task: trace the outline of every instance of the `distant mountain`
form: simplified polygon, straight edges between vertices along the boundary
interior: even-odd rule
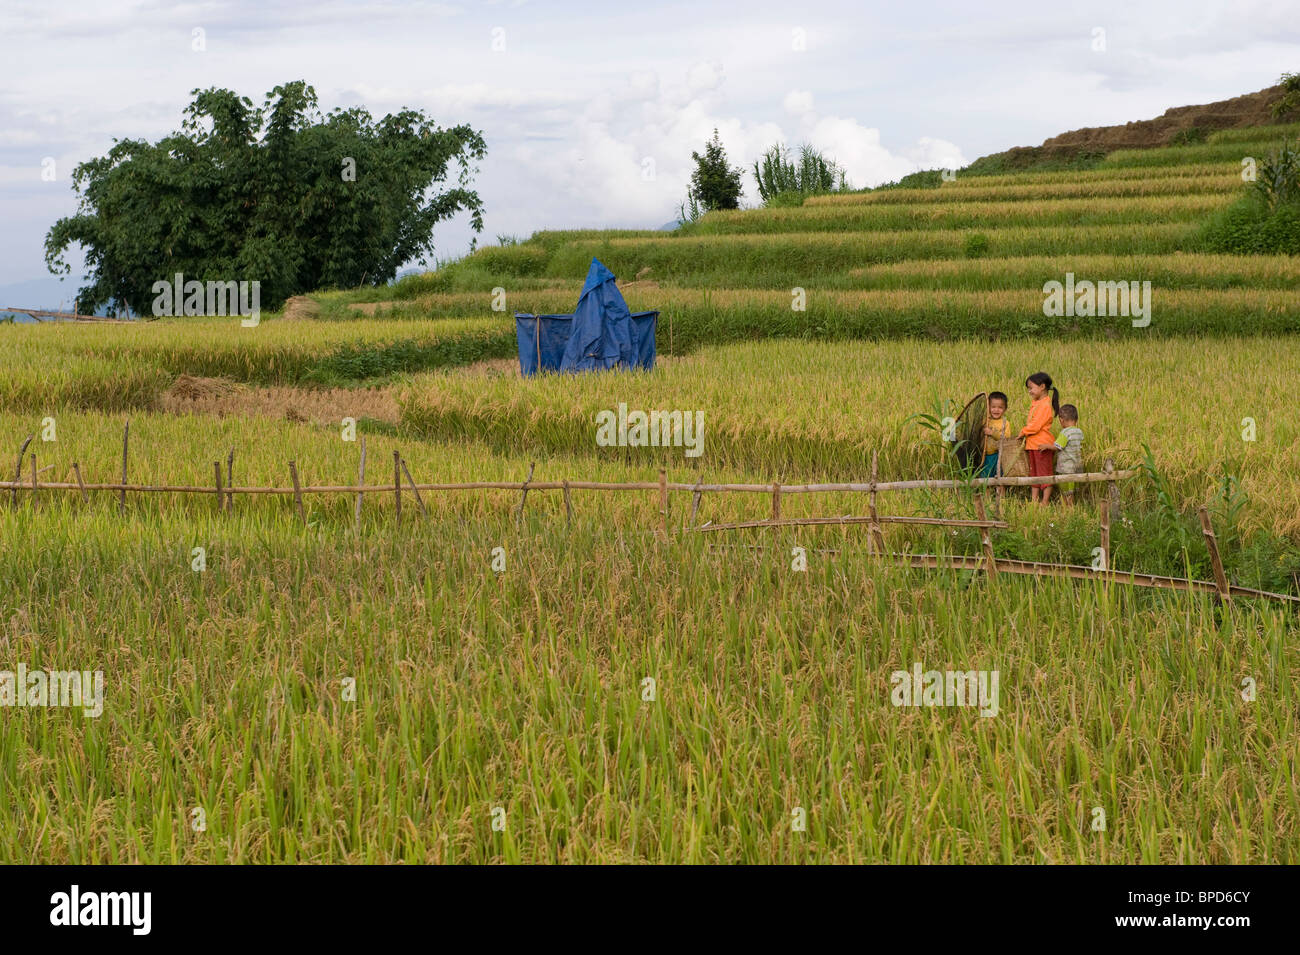
[[[71,309],[81,282],[72,278],[63,279],[53,276],[49,276],[4,285],[0,285],[0,311],[7,306],[25,307],[44,309]]]

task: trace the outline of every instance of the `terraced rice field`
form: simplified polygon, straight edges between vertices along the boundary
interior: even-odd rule
[[[451,492],[405,495],[400,526],[390,494],[368,494],[357,522],[352,495],[308,496],[301,520],[290,497],[240,496],[227,514],[215,497],[93,493],[0,493],[0,648],[26,665],[103,670],[104,711],[13,709],[0,722],[0,860],[30,862],[1300,862],[1298,617],[1281,605],[1075,582],[905,570],[869,556],[859,527],[798,527],[724,534],[693,531],[689,494],[674,494],[665,522],[656,493],[575,492],[570,516],[558,492]],[[343,439],[346,416],[366,441],[372,481],[389,482],[396,450],[420,482],[541,479],[728,481],[865,480],[874,453],[883,479],[948,476],[952,464],[925,416],[938,422],[978,390],[1006,390],[1015,423],[1026,416],[1025,375],[1046,369],[1081,413],[1086,463],[1136,468],[1113,527],[1113,565],[1182,577],[1211,574],[1194,509],[1209,506],[1232,582],[1300,594],[1300,465],[1294,396],[1300,388],[1300,262],[1209,254],[1198,244],[1201,221],[1240,192],[1241,158],[1262,155],[1285,129],[1219,132],[1203,145],[1114,153],[1093,170],[962,177],[935,187],[823,196],[794,208],[715,215],[677,233],[553,231],[386,289],[317,293],[312,318],[168,320],[136,326],[0,326],[0,467],[6,477],[27,434],[44,482],[119,477],[123,421],[130,419],[132,481],[208,485],[231,449],[237,485],[286,484],[290,459],[306,485],[352,482],[360,446]],[[662,309],[655,372],[522,381],[515,365],[513,311],[569,312],[593,255],[618,273],[631,307]],[[1098,542],[1098,496],[1042,508],[1011,492],[991,541],[999,557],[1087,564]],[[703,412],[703,451],[597,445],[595,415],[618,406]],[[996,709],[894,706],[891,674],[914,666],[1001,674]],[[1151,319],[1044,316],[1043,284],[1065,278],[1152,283]],[[886,543],[897,551],[979,554],[976,531],[890,526]],[[886,514],[974,516],[968,493],[884,494]],[[694,523],[763,518],[771,503],[760,496],[705,494]],[[862,495],[789,495],[787,517],[864,514]]]

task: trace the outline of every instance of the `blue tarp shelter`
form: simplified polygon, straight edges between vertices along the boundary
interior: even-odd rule
[[[521,371],[524,376],[536,375],[539,370],[569,372],[612,369],[617,367],[653,369],[655,360],[655,332],[659,311],[631,313],[616,285],[614,274],[597,259],[593,259],[574,314],[539,315],[515,313]]]

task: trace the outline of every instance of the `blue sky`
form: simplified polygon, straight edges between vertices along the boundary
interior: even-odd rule
[[[104,153],[115,137],[157,138],[176,128],[194,87],[223,86],[259,101],[272,86],[301,77],[316,87],[322,107],[363,105],[377,116],[404,107],[423,109],[442,125],[470,124],[484,133],[490,148],[475,184],[486,205],[484,241],[555,227],[656,227],[672,219],[691,172],[690,154],[717,128],[733,162],[748,166],[771,143],[811,141],[846,165],[852,185],[872,185],[920,168],[954,166],[1014,145],[1032,145],[1065,130],[1153,117],[1173,106],[1213,101],[1271,86],[1281,72],[1300,70],[1300,4],[1294,2],[1004,3],[762,3],[376,2],[344,0],[168,3],[146,0],[48,3],[1,0],[0,33],[6,41],[0,80],[0,288],[44,277],[43,238],[53,221],[76,208],[69,175],[77,163]],[[463,220],[435,230],[439,257],[463,254],[472,234]],[[55,180],[42,180],[42,162],[53,157]]]

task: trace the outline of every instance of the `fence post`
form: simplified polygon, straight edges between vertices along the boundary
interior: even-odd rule
[[[772,514],[771,519],[773,523],[772,533],[774,538],[776,537],[778,532],[775,524],[781,520],[781,487],[778,481],[774,480],[772,484],[772,503],[771,501]]]
[[[358,490],[355,502],[355,527],[359,532],[360,529],[362,502],[364,491],[360,489],[364,487],[366,463],[366,448],[365,437],[361,437],[358,485]]]
[[[1205,537],[1210,557],[1219,598],[1224,601],[1229,601],[1231,597],[1229,585],[1223,567],[1217,545],[1216,537],[1212,527],[1208,511],[1205,507],[1201,507],[1198,512],[1203,533]]]
[[[520,523],[526,502],[528,491],[528,486],[532,479],[534,473],[535,463],[531,461],[528,475],[523,484],[521,498],[516,515],[516,527]]]
[[[121,487],[120,491],[119,506],[119,511],[124,514],[125,510],[126,496],[127,473],[129,433],[129,419],[125,422],[123,438]]]
[[[873,450],[872,455],[870,488],[869,495],[869,514],[871,519],[868,546],[868,554],[885,554],[885,547],[882,528],[878,521],[876,486],[878,482],[878,452]]]
[[[226,509],[228,513],[233,513],[234,498],[233,483],[233,468],[234,448],[232,447],[229,451],[227,458],[227,488]]]
[[[569,482],[567,478],[563,480],[563,493],[566,517],[566,530],[571,524],[572,517],[571,496]]]
[[[394,470],[394,478],[395,516],[396,522],[400,527],[401,517],[401,485],[400,456],[399,450],[393,450]]]
[[[11,492],[12,505],[17,508],[17,486],[22,477],[21,465],[26,453],[27,449],[34,438],[34,434],[27,436],[20,449],[15,469],[14,486]]]
[[[669,511],[667,481],[667,473],[665,468],[659,468],[659,495],[661,515],[661,532],[666,540],[668,533],[668,517]]]
[[[224,497],[222,483],[222,474],[220,461],[214,462],[215,483],[216,495],[219,513],[224,510]]]
[[[306,524],[305,511],[301,494],[299,480],[295,462],[291,460],[289,464],[295,499],[300,519],[304,525]]]
[[[427,511],[424,505],[417,486],[413,479],[406,462],[405,459],[401,459],[401,467],[406,476],[407,480],[411,487],[422,516],[427,516]]]
[[[1118,481],[1113,478],[1108,483],[1109,498],[1111,505],[1111,513],[1113,517],[1121,517],[1120,492]],[[1105,473],[1111,473],[1115,472],[1115,465],[1112,458],[1108,457],[1105,460],[1103,469]]]
[[[998,571],[992,545],[990,529],[986,527],[980,527],[981,542],[985,559],[985,565],[986,573],[991,577],[997,576]],[[983,491],[974,497],[974,503],[977,516],[980,521],[987,520]]]
[[[88,494],[85,488],[83,479],[80,470],[78,462],[73,462],[73,469],[80,491],[84,503],[88,503]]]
[[[1110,499],[1103,499],[1100,504],[1100,548],[1102,552],[1102,570],[1107,572],[1111,571],[1110,546],[1110,532],[1111,528],[1110,509]]]
[[[694,527],[702,496],[702,492],[701,487],[703,478],[699,478],[692,494],[692,503],[688,525]]]

